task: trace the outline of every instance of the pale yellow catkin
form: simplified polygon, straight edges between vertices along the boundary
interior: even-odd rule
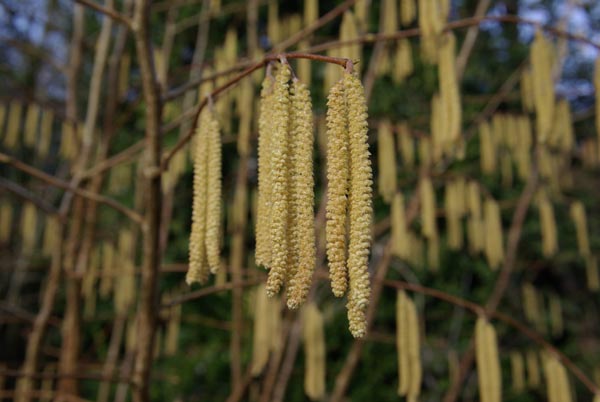
[[[182,304],[178,304],[170,308],[170,313],[166,331],[165,344],[164,352],[165,356],[175,356],[178,350],[178,346],[179,336],[181,325],[181,316]]]
[[[538,206],[540,218],[540,229],[542,237],[542,252],[544,256],[548,258],[554,255],[558,250],[557,230],[553,207],[545,192],[541,192],[538,198]]]
[[[404,198],[400,192],[397,192],[393,198],[391,206],[391,230],[392,252],[395,255],[401,258],[408,260],[410,256],[411,249],[410,236],[406,223],[405,208]]]
[[[516,351],[512,351],[510,354],[511,372],[512,384],[512,388],[515,393],[522,393],[525,389],[525,365],[524,361],[523,356],[520,352]]]
[[[538,142],[542,144],[546,143],[552,129],[554,110],[554,84],[552,76],[553,61],[552,46],[549,41],[545,38],[541,30],[537,30],[530,51],[531,65],[532,83],[536,116],[536,130]]]
[[[25,146],[32,148],[36,145],[36,137],[40,115],[41,110],[39,105],[35,103],[30,103],[27,108],[25,120],[24,136],[23,138]]]
[[[549,297],[549,304],[550,316],[551,330],[553,337],[558,337],[562,336],[564,329],[563,319],[562,304],[559,296],[555,294],[551,294]]]
[[[270,251],[271,247],[269,230],[270,224],[271,198],[271,173],[270,148],[273,118],[273,78],[267,74],[262,84],[258,126],[259,137],[258,138],[258,194],[256,228],[256,263],[266,267],[270,267]]]
[[[303,338],[305,354],[305,364],[304,389],[307,396],[312,400],[318,400],[322,399],[325,393],[326,357],[325,341],[324,322],[322,314],[314,303],[310,303],[305,306],[303,313]]]
[[[54,115],[52,110],[47,109],[42,112],[40,127],[40,137],[39,141],[37,145],[37,152],[39,156],[43,158],[47,156],[49,151],[52,138],[52,130],[54,119]]]
[[[269,313],[269,298],[267,297],[265,285],[261,283],[254,292],[254,303],[253,346],[251,364],[251,372],[253,376],[257,376],[262,372],[268,361],[271,337],[275,335],[270,333],[271,326],[270,323],[271,317]]]
[[[480,152],[480,165],[481,169],[484,174],[492,174],[496,171],[497,161],[497,152],[495,142],[488,122],[484,121],[479,126]]]
[[[451,181],[446,183],[445,190],[444,206],[447,226],[447,237],[448,247],[453,250],[458,250],[462,247],[463,243],[462,220],[463,208],[461,204],[461,198],[463,194],[460,187],[457,185],[458,181]]]
[[[445,22],[442,15],[442,12],[439,1],[431,0],[418,0],[418,24],[421,31],[421,51],[423,60],[428,63],[435,64],[438,58],[438,45],[439,35],[442,31]]]
[[[427,239],[427,262],[429,269],[436,273],[439,270],[440,262],[440,243],[438,235]]]
[[[418,147],[419,161],[420,167],[429,167],[432,162],[432,153],[431,151],[432,147],[432,143],[430,137],[422,137],[418,139]]]
[[[404,396],[407,394],[409,387],[411,374],[408,341],[408,336],[410,329],[408,325],[408,321],[406,305],[408,302],[408,298],[405,292],[401,290],[397,291],[396,306],[396,344],[398,363],[398,369],[399,383],[397,392],[399,396]]]
[[[477,320],[475,328],[475,348],[480,399],[481,402],[501,402],[502,388],[501,374],[496,334],[493,326],[488,322],[486,318],[480,316]]]
[[[4,244],[9,242],[11,238],[12,228],[13,212],[13,208],[9,201],[2,199],[0,202],[0,243]]]
[[[527,378],[528,388],[535,388],[539,387],[541,383],[541,379],[539,363],[538,355],[535,350],[528,350],[526,353]]]
[[[570,207],[570,214],[576,229],[576,233],[578,248],[579,252],[582,257],[586,257],[590,255],[590,249],[587,225],[587,221],[585,208],[582,202],[578,201],[574,201]]]
[[[525,283],[522,287],[522,296],[524,312],[526,319],[533,324],[538,331],[544,333],[546,332],[546,328],[542,311],[543,300],[541,300],[537,291],[533,285],[529,283]]]
[[[271,244],[271,265],[267,281],[267,293],[271,297],[278,293],[285,281],[288,262],[288,224],[289,202],[290,193],[288,184],[289,180],[289,159],[290,151],[288,133],[289,129],[290,105],[289,82],[291,74],[290,68],[286,65],[282,65],[277,72],[274,90],[273,119],[273,129],[271,135],[270,154],[272,199],[270,228]]]
[[[222,148],[219,124],[214,113],[210,113],[210,118],[207,129],[207,184],[206,191],[206,233],[205,237],[207,262],[211,273],[214,274],[218,271],[220,264],[221,214],[222,185],[221,180],[221,170]]]
[[[207,259],[206,241],[206,233],[207,221],[206,221],[208,177],[208,128],[210,124],[210,112],[205,108],[200,115],[196,134],[194,158],[193,194],[192,209],[192,222],[189,243],[189,267],[186,276],[186,283],[190,285],[195,282],[203,284],[208,278],[209,271]]]
[[[441,46],[439,50],[439,61],[438,70],[441,105],[444,110],[445,121],[443,122],[444,132],[444,143],[455,144],[461,136],[462,114],[459,85],[457,79],[455,55],[456,49],[456,40],[453,32],[447,32],[442,35],[441,40]]]
[[[420,326],[416,307],[413,301],[408,297],[405,305],[406,313],[406,324],[408,333],[407,346],[407,351],[409,362],[408,368],[410,372],[410,377],[407,392],[407,401],[416,402],[420,394],[422,378],[422,369],[420,353]]]
[[[317,20],[319,16],[319,4],[318,0],[304,0],[304,12],[303,16],[304,26],[309,26]]]
[[[484,224],[482,216],[481,198],[478,183],[474,181],[470,181],[467,186],[467,202],[469,214],[467,227],[467,231],[469,246],[469,251],[474,254],[484,250],[485,239]]]
[[[596,256],[591,255],[586,257],[586,272],[587,286],[590,291],[596,292],[600,290],[600,274],[598,270],[597,260]]]
[[[421,217],[422,233],[424,237],[429,239],[437,237],[436,212],[436,205],[435,194],[432,182],[428,176],[424,176],[420,181],[419,187],[419,191],[421,199]]]
[[[130,229],[122,229],[119,234],[119,238],[118,249],[116,254],[117,260],[120,266],[118,280],[115,281],[114,300],[115,312],[119,315],[124,315],[128,313],[135,299],[136,290],[134,252],[135,248],[133,234]]]
[[[518,141],[516,146],[515,155],[516,160],[518,177],[522,180],[527,180],[527,179],[531,173],[531,156],[532,138],[530,121],[528,116],[525,115],[517,117],[517,135]]]
[[[51,256],[55,249],[59,243],[58,235],[59,231],[59,222],[57,216],[53,215],[47,215],[45,221],[45,225],[44,230],[42,251],[45,256]]]
[[[522,106],[524,110],[529,112],[534,110],[534,104],[533,81],[531,69],[526,68],[522,70],[520,78],[520,86],[521,100]]]
[[[112,243],[108,242],[104,242],[102,245],[102,265],[100,285],[99,293],[102,298],[106,299],[109,295],[113,287],[113,283],[115,278],[114,270],[115,258],[115,249]]]
[[[600,93],[600,56],[596,58],[594,69],[594,81],[595,93],[598,94]],[[600,101],[596,100],[595,105],[595,122],[598,139],[600,142]]]
[[[378,162],[379,172],[378,183],[379,193],[385,202],[389,204],[391,201],[397,189],[397,181],[396,160],[394,140],[392,130],[392,126],[389,120],[384,120],[379,124],[378,137]]]
[[[84,300],[83,318],[90,320],[94,317],[96,310],[96,298],[97,294],[96,289],[97,289],[96,284],[99,275],[100,253],[100,248],[94,248],[89,259],[89,263],[83,276],[82,287],[82,293]]]
[[[277,44],[280,40],[280,35],[279,12],[279,2],[275,0],[270,0],[268,3],[268,10],[267,31],[268,37],[272,45]]]
[[[487,198],[484,203],[484,222],[485,232],[484,249],[487,261],[492,270],[496,270],[500,265],[504,259],[504,244],[499,204],[493,198]]]
[[[21,214],[21,220],[20,224],[21,238],[22,243],[21,244],[23,252],[28,253],[32,253],[36,245],[37,223],[37,211],[36,207],[33,203],[29,202],[25,202],[22,209]]]
[[[346,260],[347,256],[346,241],[346,220],[348,205],[348,194],[350,169],[348,143],[349,145],[347,115],[348,111],[344,91],[343,81],[339,81],[331,89],[328,96],[327,109],[327,176],[328,182],[327,191],[326,222],[327,256],[333,294],[337,297],[341,297],[345,294],[347,287],[347,274]]]
[[[392,75],[394,82],[399,83],[403,82],[406,78],[412,74],[414,70],[413,58],[412,53],[412,48],[409,39],[401,39],[396,44],[395,54],[393,58]]]
[[[356,19],[351,11],[346,11],[343,16],[340,28],[340,41],[344,42],[356,40],[360,35]],[[352,44],[340,47],[338,51],[340,56],[343,56],[351,60],[356,61],[361,60],[362,48],[359,42]],[[355,67],[359,72],[360,65],[359,63]],[[339,70],[336,66],[330,66]]]
[[[544,363],[544,370],[546,378],[547,391],[548,402],[569,402],[573,401],[568,378],[567,373],[563,365],[553,356],[546,356]]]
[[[403,167],[408,168],[412,168],[415,163],[415,143],[410,131],[409,125],[405,122],[401,122],[396,128],[397,136],[397,142],[398,150],[401,154],[402,158]]]
[[[4,140],[4,146],[8,149],[13,150],[17,145],[18,141],[21,127],[22,104],[19,100],[14,100],[10,102],[7,126],[5,135]]]
[[[316,261],[314,212],[313,146],[314,148],[313,131],[312,104],[308,88],[300,82],[294,79],[291,90],[291,147],[292,151],[291,156],[291,205],[292,209],[291,220],[291,246],[294,250],[293,254],[295,258],[292,262],[296,272],[290,279],[288,285],[288,297],[287,304],[289,308],[296,309],[306,298],[311,285],[311,281]]]
[[[369,16],[369,12],[371,0],[356,0],[354,7],[354,14],[356,15],[357,23],[360,32],[363,33],[367,32],[369,29],[368,22]]]
[[[408,26],[412,24],[416,17],[417,9],[416,5],[415,0],[400,0],[400,22],[402,26]]]
[[[561,99],[556,103],[553,127],[549,141],[550,145],[555,147],[562,152],[567,153],[571,151],[575,142],[571,110],[569,103],[566,99]]]
[[[349,210],[349,226],[348,258],[347,265],[350,291],[347,305],[348,309],[349,329],[353,336],[359,338],[364,336],[366,332],[366,310],[369,304],[370,290],[370,281],[368,267],[371,240],[373,208],[372,203],[372,191],[373,179],[368,141],[368,119],[366,100],[363,86],[356,72],[352,73],[345,72],[343,80],[348,110],[348,128],[350,163],[350,187],[348,200]]]

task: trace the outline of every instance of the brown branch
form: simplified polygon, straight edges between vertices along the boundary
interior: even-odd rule
[[[123,214],[133,221],[139,224],[142,223],[142,217],[136,212],[124,206],[113,199],[82,189],[75,187],[68,183],[22,162],[19,160],[6,154],[0,152],[0,163],[6,163],[28,174],[53,186],[66,190],[66,191],[91,200],[107,205]]]
[[[254,286],[259,284],[264,280],[261,278],[257,278],[259,279],[248,280],[236,283],[231,282],[221,285],[217,285],[209,287],[204,288],[197,291],[191,292],[185,295],[178,298],[174,298],[167,303],[162,304],[160,308],[167,308],[190,301],[202,298],[212,294],[234,289],[237,287],[244,288],[242,287]]]
[[[0,187],[34,204],[39,209],[50,215],[57,215],[58,213],[57,209],[51,204],[31,192],[25,188],[17,184],[2,177],[0,177]],[[58,219],[61,219],[60,215]]]
[[[123,24],[130,30],[132,26],[131,20],[126,16],[118,12],[111,7],[105,7],[98,4],[90,0],[74,0],[75,2],[85,6],[89,8],[99,12],[113,19],[114,20]]]
[[[466,65],[476,41],[479,31],[479,25],[474,25],[469,28],[466,35],[458,55],[456,58],[456,73],[458,82],[462,79]],[[476,8],[474,17],[476,18],[484,16],[492,0],[479,0]]]

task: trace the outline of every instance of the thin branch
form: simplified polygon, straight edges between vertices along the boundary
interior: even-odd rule
[[[190,301],[202,298],[212,294],[236,288],[240,288],[257,285],[261,283],[265,279],[260,278],[256,279],[244,281],[236,283],[228,283],[221,285],[217,285],[209,287],[204,288],[197,291],[191,292],[183,296],[171,300],[167,303],[162,304],[160,308],[167,308]]]
[[[126,16],[118,12],[112,8],[108,8],[100,5],[90,0],[74,0],[75,2],[85,6],[89,8],[99,12],[113,19],[114,20],[123,24],[129,29],[133,28],[132,27],[132,23],[130,19]]]
[[[0,152],[0,163],[6,163],[28,174],[49,184],[80,196],[106,205],[122,213],[130,219],[138,224],[142,224],[142,218],[140,214],[124,206],[115,200],[86,190],[71,186],[70,184],[24,163],[6,154]]]
[[[3,188],[24,199],[31,202],[39,209],[50,215],[57,215],[58,213],[57,209],[51,204],[31,192],[27,189],[17,184],[2,177],[0,177],[0,188]]]

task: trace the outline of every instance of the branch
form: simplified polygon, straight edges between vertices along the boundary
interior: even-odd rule
[[[70,184],[24,163],[6,154],[0,152],[0,163],[6,163],[28,174],[49,184],[88,199],[107,205],[120,212],[136,223],[141,224],[142,222],[142,217],[137,212],[126,207],[112,199],[86,190],[71,186]]]
[[[0,177],[0,187],[1,187],[26,200],[34,204],[39,209],[50,215],[55,215],[59,213],[56,208],[45,200],[37,196],[25,188],[17,184],[2,177]]]
[[[95,3],[90,0],[74,0],[75,2],[83,5],[89,8],[99,12],[125,25],[128,29],[132,29],[132,22],[128,17],[121,14],[114,9],[105,7]]]

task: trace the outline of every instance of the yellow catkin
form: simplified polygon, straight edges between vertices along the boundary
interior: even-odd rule
[[[312,105],[309,90],[305,85],[295,79],[292,84],[291,113],[291,124],[292,128],[291,137],[291,164],[292,169],[291,176],[292,213],[291,225],[292,237],[291,241],[295,259],[292,263],[296,268],[295,275],[289,279],[287,307],[294,309],[304,302],[309,291],[315,264],[315,232],[313,211],[314,207],[313,150],[314,145],[313,132]]]
[[[600,274],[598,270],[597,257],[591,255],[586,257],[586,276],[588,289],[591,291],[596,292],[600,290]]]
[[[277,72],[274,90],[273,119],[273,128],[271,137],[270,152],[271,182],[272,196],[270,230],[272,255],[271,256],[271,265],[267,281],[267,292],[270,297],[279,292],[286,278],[288,259],[288,243],[287,239],[289,204],[289,156],[290,152],[288,131],[289,127],[290,107],[289,81],[291,74],[288,65],[282,65]]]
[[[422,57],[427,63],[436,64],[438,57],[438,44],[439,36],[443,29],[445,23],[440,5],[438,1],[430,0],[418,0],[418,22],[421,33],[421,49]]]
[[[119,67],[118,88],[118,93],[120,98],[124,98],[127,95],[129,83],[129,77],[131,62],[131,55],[128,53],[124,53],[120,61]]]
[[[82,282],[82,293],[84,300],[83,318],[87,319],[91,319],[94,317],[96,310],[97,289],[96,284],[99,275],[100,253],[100,249],[94,248],[90,257],[88,266],[84,274]]]
[[[348,205],[349,172],[348,127],[347,115],[348,111],[344,93],[343,81],[339,81],[331,89],[328,96],[327,108],[327,173],[328,185],[327,189],[326,222],[327,255],[332,289],[335,296],[341,297],[345,294],[347,287],[346,246],[346,220]]]
[[[350,223],[349,234],[348,257],[347,265],[350,291],[347,305],[348,309],[349,329],[353,336],[359,338],[364,336],[366,332],[366,320],[365,313],[369,302],[370,292],[370,282],[368,268],[368,264],[371,240],[373,206],[372,208],[372,186],[373,182],[368,141],[367,105],[363,86],[356,73],[345,73],[343,80],[348,110],[348,127],[350,163],[349,218]]]
[[[392,249],[392,253],[397,256],[404,259],[409,259],[411,250],[410,238],[410,234],[407,227],[406,222],[404,197],[399,192],[394,195],[391,206],[391,227]]]
[[[11,204],[6,200],[0,200],[0,243],[4,244],[9,242],[11,238],[12,229],[13,209]]]
[[[378,164],[379,170],[378,185],[380,194],[386,203],[390,203],[396,191],[397,185],[396,159],[394,141],[391,123],[387,120],[383,120],[380,124],[378,134]]]
[[[572,396],[567,373],[563,365],[553,356],[546,356],[544,363],[544,372],[546,377],[547,391],[548,402],[572,402]]]
[[[443,106],[439,93],[435,93],[432,98],[431,109],[430,128],[433,148],[432,151],[432,159],[436,162],[440,161],[447,146],[446,129],[445,125],[448,120],[448,116],[446,114],[447,110]]]
[[[318,0],[304,0],[304,11],[303,18],[305,26],[309,26],[317,20],[319,15],[319,4]]]
[[[218,270],[220,266],[220,261],[221,215],[221,167],[222,151],[221,138],[219,129],[219,125],[214,113],[210,113],[210,118],[207,129],[207,150],[208,154],[207,161],[206,214],[206,253],[208,265],[211,273],[215,274]]]
[[[414,167],[415,161],[415,144],[411,134],[409,126],[406,122],[401,122],[397,127],[397,143],[398,149],[402,157],[403,167],[410,168]]]
[[[258,126],[259,135],[258,142],[258,198],[256,228],[256,263],[266,267],[270,267],[270,251],[271,247],[269,230],[270,224],[271,202],[271,177],[270,144],[272,131],[273,115],[273,79],[269,74],[263,81],[261,93],[260,112]]]
[[[38,104],[34,103],[30,103],[27,109],[25,120],[24,136],[23,139],[25,145],[31,148],[35,147],[36,141],[36,137],[40,115],[41,110]]]
[[[115,253],[115,249],[112,243],[108,242],[102,243],[102,267],[99,293],[101,297],[105,299],[108,297],[113,286],[114,275]]]
[[[423,236],[429,239],[437,237],[436,214],[436,203],[434,189],[430,178],[426,176],[421,179],[419,186],[419,191],[421,199],[421,216],[422,232]]]
[[[577,239],[578,249],[581,256],[585,257],[590,255],[590,249],[587,225],[587,221],[585,208],[582,202],[576,201],[571,204],[570,209],[570,214],[572,219],[575,226]]]
[[[526,352],[527,378],[528,388],[535,388],[539,387],[541,383],[541,379],[539,363],[538,355],[535,350],[530,350]]]
[[[196,134],[194,160],[193,198],[192,213],[192,223],[189,244],[189,267],[186,276],[186,283],[190,285],[195,282],[203,284],[208,278],[209,271],[207,259],[206,240],[207,217],[206,213],[208,201],[207,199],[208,179],[208,150],[209,146],[208,142],[208,128],[211,123],[210,112],[205,108],[200,115]]]
[[[25,253],[30,253],[34,250],[36,241],[37,221],[37,210],[34,204],[30,202],[26,202],[23,207],[21,214],[20,230],[21,232],[22,248]]]
[[[551,329],[552,335],[555,337],[559,337],[563,334],[564,328],[563,320],[562,305],[560,299],[557,294],[553,294],[549,296],[549,305]]]
[[[522,70],[520,78],[520,83],[521,101],[524,111],[533,111],[534,109],[533,79],[531,69],[526,68]]]
[[[356,0],[354,7],[354,13],[356,16],[358,27],[360,32],[363,33],[367,32],[369,29],[368,24],[370,4],[372,2],[369,0]]]
[[[480,166],[483,173],[488,174],[492,174],[496,171],[497,161],[497,152],[495,142],[488,122],[485,121],[479,124],[480,152]]]
[[[463,197],[463,191],[458,184],[458,181],[451,181],[446,184],[445,191],[445,212],[447,228],[447,239],[449,248],[455,250],[462,248],[463,242],[462,222],[461,220],[464,208],[461,201],[461,197]]]
[[[439,64],[438,69],[440,97],[442,106],[445,110],[446,121],[444,123],[444,142],[452,144],[456,143],[461,136],[462,114],[459,85],[457,80],[455,56],[456,41],[453,32],[446,32],[441,39],[441,46],[439,52]]]
[[[407,298],[407,303],[405,304],[406,314],[406,321],[405,321],[408,333],[407,340],[407,351],[409,363],[408,367],[410,375],[407,392],[407,401],[417,401],[420,394],[422,378],[422,369],[420,353],[420,328],[416,306],[410,298]]]
[[[497,337],[493,326],[483,317],[478,317],[475,328],[475,347],[480,398],[481,402],[501,402],[502,386],[500,365],[498,351]]]
[[[546,329],[544,318],[542,313],[543,301],[533,285],[526,283],[522,287],[522,293],[523,305],[525,316],[529,322],[533,323],[536,329],[540,332],[545,333]]]
[[[359,37],[359,32],[356,19],[351,11],[346,11],[343,16],[340,28],[340,35],[339,39],[343,42],[355,40]],[[342,55],[347,58],[354,61],[361,59],[362,48],[359,42],[353,44],[340,47],[338,51],[340,56]],[[339,71],[336,65],[331,67]],[[357,64],[354,68],[358,68],[361,64]]]
[[[428,137],[421,137],[418,141],[419,163],[421,167],[429,167],[432,162],[432,156],[431,147],[432,149],[431,139]]]
[[[303,314],[303,336],[305,355],[305,365],[304,388],[306,395],[312,400],[318,400],[322,399],[325,393],[326,358],[325,339],[323,316],[314,303],[308,303],[304,309]]]
[[[414,69],[413,59],[412,52],[412,48],[409,39],[402,39],[397,42],[396,47],[392,69],[392,77],[395,83],[399,83],[403,82],[407,77],[413,73]]]
[[[253,347],[251,365],[251,372],[253,376],[259,375],[263,370],[268,360],[270,349],[271,339],[275,334],[270,333],[271,325],[270,323],[271,319],[269,307],[269,299],[266,293],[265,285],[261,284],[257,288],[254,294],[254,308]]]
[[[279,12],[279,5],[278,1],[270,0],[268,3],[268,12],[267,33],[271,44],[277,44],[280,40],[280,35]]]
[[[574,135],[572,117],[569,102],[565,99],[561,99],[556,104],[555,109],[554,122],[549,140],[549,144],[561,151],[567,153],[571,151],[575,142]]]
[[[487,198],[484,203],[484,221],[485,233],[484,250],[490,268],[494,270],[498,268],[504,259],[504,246],[500,210],[497,202],[491,198]]]
[[[21,102],[17,100],[12,100],[10,104],[8,119],[4,141],[4,146],[8,149],[14,149],[17,145],[19,137],[21,125],[22,106]]]
[[[511,372],[512,384],[512,388],[515,393],[522,393],[525,389],[525,365],[524,361],[523,356],[520,352],[516,351],[512,351],[510,354]]]
[[[400,22],[402,26],[408,26],[412,24],[416,17],[417,8],[416,5],[415,0],[400,0]]]
[[[177,352],[178,348],[178,343],[181,324],[181,313],[182,307],[181,303],[171,307],[168,321],[166,330],[165,345],[164,354],[167,356],[175,356]]]
[[[73,124],[65,120],[62,122],[61,129],[61,140],[59,153],[61,157],[67,160],[72,160],[75,156],[77,152],[77,142],[78,142],[76,125]]]
[[[540,219],[540,229],[542,237],[542,253],[546,258],[553,256],[558,250],[557,230],[553,207],[545,192],[541,192],[538,200],[538,204]]]
[[[408,340],[410,328],[408,326],[408,321],[406,305],[408,301],[407,294],[403,291],[397,291],[396,308],[396,343],[398,362],[398,373],[399,377],[398,394],[400,396],[405,396],[408,392],[411,377],[409,353]]]
[[[481,197],[480,195],[478,182],[470,181],[467,186],[467,202],[469,214],[467,227],[467,231],[469,246],[469,251],[474,254],[484,250],[485,235],[483,226],[484,224],[482,217]]]
[[[37,145],[37,152],[40,157],[46,157],[49,151],[52,138],[52,130],[54,119],[54,115],[51,109],[45,109],[42,114],[40,126],[40,137],[39,141]]]
[[[427,240],[427,262],[429,269],[435,272],[439,271],[440,261],[440,243],[439,238],[437,235],[428,239]]]
[[[600,93],[600,56],[595,60],[594,75],[594,85],[596,94]],[[600,102],[596,101],[595,104],[595,122],[598,139],[600,142]]]
[[[122,229],[119,234],[119,238],[118,249],[116,254],[116,258],[120,267],[118,275],[118,280],[115,281],[114,300],[115,310],[117,314],[122,315],[127,314],[135,299],[136,286],[135,281],[135,269],[134,256],[135,246],[132,232],[128,229]]]
[[[531,65],[532,83],[536,116],[536,128],[538,141],[542,144],[546,142],[552,129],[554,110],[554,85],[552,75],[552,65],[553,63],[552,46],[544,36],[540,29],[535,33],[535,38],[531,46]]]
[[[515,155],[516,160],[518,177],[522,180],[527,180],[527,179],[531,173],[531,156],[532,138],[530,121],[528,116],[519,116],[517,119],[517,135],[518,141],[516,146]]]
[[[45,256],[51,256],[58,244],[59,222],[57,217],[53,215],[47,215],[45,221],[45,226],[44,230],[42,251]]]

